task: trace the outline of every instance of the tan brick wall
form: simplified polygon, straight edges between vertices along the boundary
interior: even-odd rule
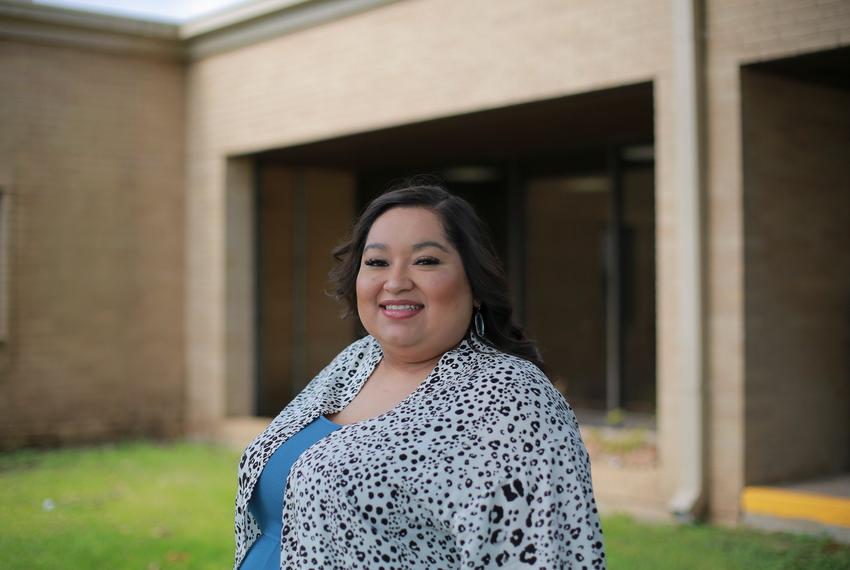
[[[250,416],[254,413],[256,374],[256,288],[255,268],[256,214],[255,200],[256,174],[255,161],[250,158],[236,158],[227,161],[227,187],[226,191],[227,211],[226,245],[227,267],[226,292],[227,297],[226,372],[226,390],[223,396],[225,403],[224,413],[228,416]]]
[[[190,67],[190,143],[192,153],[212,148],[225,152],[261,150],[386,126],[641,81],[652,77],[668,55],[668,20],[664,2],[645,0],[582,2],[539,1],[533,5],[517,0],[494,3],[483,0],[432,0],[401,2],[198,61]]]
[[[181,433],[183,400],[183,146],[183,71],[180,65],[67,48],[1,41],[0,56],[0,184],[10,192],[10,322],[8,343],[0,344],[0,447],[94,440],[127,436],[167,436]]]
[[[847,355],[850,339],[850,112],[850,91],[749,71],[743,77],[746,268],[747,359],[746,414],[746,482],[752,485],[838,474],[850,469],[850,365]]]

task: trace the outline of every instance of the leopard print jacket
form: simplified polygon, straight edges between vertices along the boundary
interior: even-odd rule
[[[601,569],[606,567],[602,533],[592,489],[590,463],[573,411],[545,375],[533,363],[502,353],[473,335],[445,354],[422,384],[396,407],[374,418],[343,426],[308,448],[295,462],[286,483],[281,542],[281,569],[331,569],[554,568]],[[382,357],[381,346],[369,335],[351,344],[314,378],[245,450],[239,464],[235,519],[235,570],[260,532],[247,505],[265,463],[279,445],[320,415],[336,413],[352,401]]]

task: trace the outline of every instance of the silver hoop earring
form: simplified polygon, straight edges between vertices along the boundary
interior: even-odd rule
[[[485,331],[484,320],[479,307],[476,311],[473,319],[475,331],[478,336],[485,339]]]

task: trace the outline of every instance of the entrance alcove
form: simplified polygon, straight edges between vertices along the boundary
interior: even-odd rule
[[[812,493],[835,497],[850,512],[850,336],[850,156],[850,48],[749,65],[741,71],[744,166],[746,353],[746,452],[744,508],[751,518],[787,510]],[[789,518],[806,519],[836,510],[831,505],[806,509]],[[829,525],[835,521],[816,519]]]
[[[252,364],[229,379],[231,396],[245,404],[230,415],[268,416],[276,414],[325,363],[358,335],[357,323],[338,320],[341,309],[325,294],[332,247],[342,239],[357,212],[390,184],[412,174],[435,174],[473,205],[491,229],[497,249],[505,264],[519,320],[539,343],[552,381],[589,421],[601,420],[608,409],[624,410],[652,425],[655,409],[655,227],[652,84],[645,83],[394,127],[269,151],[238,159],[244,168],[250,163],[251,215],[232,222],[251,245],[252,264],[242,264],[240,272],[250,271],[251,294],[242,299],[251,304]]]

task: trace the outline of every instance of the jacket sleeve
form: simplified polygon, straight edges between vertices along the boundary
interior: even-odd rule
[[[602,531],[593,494],[589,458],[572,411],[563,398],[540,372],[543,381],[509,387],[500,394],[501,401],[492,403],[482,416],[476,432],[459,455],[463,461],[455,465],[464,475],[455,491],[458,502],[451,521],[462,568],[488,569],[509,567],[591,569],[606,569]]]

